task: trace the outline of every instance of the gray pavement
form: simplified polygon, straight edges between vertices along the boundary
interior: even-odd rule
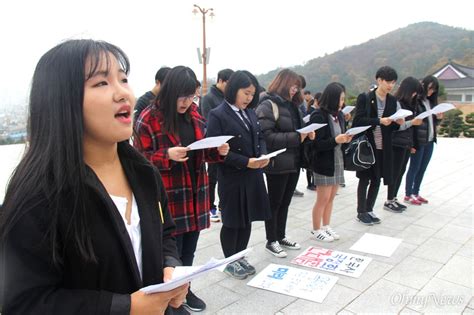
[[[251,279],[237,280],[217,271],[196,280],[192,283],[192,290],[206,301],[208,308],[200,314],[352,314],[369,313],[406,314],[429,313],[458,314],[474,314],[473,287],[473,233],[473,158],[474,140],[441,138],[436,146],[421,189],[421,194],[429,200],[429,204],[420,206],[410,206],[402,215],[382,210],[386,195],[386,187],[382,185],[374,212],[384,221],[378,226],[364,226],[355,220],[357,179],[354,172],[346,172],[346,187],[340,189],[335,201],[331,225],[341,236],[341,240],[330,243],[320,243],[310,239],[311,213],[316,193],[306,189],[306,177],[302,172],[297,188],[305,193],[303,197],[294,197],[290,206],[287,228],[287,236],[303,245],[301,250],[288,252],[288,258],[276,258],[264,250],[265,240],[265,230],[262,222],[254,222],[249,247],[254,247],[248,259],[256,267],[258,272],[271,263],[294,266],[289,262],[311,244],[371,257],[372,261],[359,278],[327,273],[340,278],[322,304],[251,287],[245,284]],[[391,258],[357,252],[348,249],[366,232],[404,239]],[[221,223],[212,223],[211,228],[201,233],[194,265],[204,264],[210,257],[223,258],[219,237]],[[403,197],[403,181],[398,198]],[[321,271],[298,266],[303,269],[325,273]]]

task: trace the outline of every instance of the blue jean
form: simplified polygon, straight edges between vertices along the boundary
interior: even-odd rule
[[[418,195],[423,178],[425,172],[430,161],[433,151],[434,146],[434,142],[430,142],[425,145],[419,147],[415,154],[411,154],[409,168],[406,177],[406,183],[405,196]]]

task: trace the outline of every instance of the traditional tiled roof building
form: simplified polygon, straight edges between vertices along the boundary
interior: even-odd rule
[[[459,103],[474,103],[474,68],[460,65],[450,61],[433,74],[440,82],[444,86],[447,99],[445,100]]]

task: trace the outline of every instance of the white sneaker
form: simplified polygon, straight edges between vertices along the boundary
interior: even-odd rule
[[[330,242],[334,241],[334,237],[330,235],[324,230],[320,230],[311,231],[312,235],[313,235],[313,239],[324,242]]]
[[[327,226],[323,226],[323,228],[327,234],[333,237],[335,241],[340,239],[340,235],[338,235],[328,224]]]

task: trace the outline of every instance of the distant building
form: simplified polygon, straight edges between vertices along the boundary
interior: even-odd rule
[[[446,95],[446,100],[460,104],[465,103],[474,103],[474,68],[469,67],[457,64],[451,61],[450,61],[433,74],[440,82],[444,86]]]

